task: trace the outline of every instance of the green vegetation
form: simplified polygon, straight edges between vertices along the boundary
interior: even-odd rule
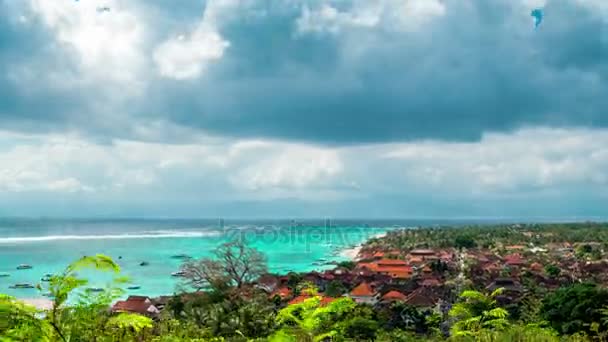
[[[401,300],[368,304],[358,303],[346,296],[358,282],[350,283],[343,278],[328,280],[319,290],[308,281],[310,275],[292,273],[283,278],[283,286],[291,292],[286,299],[254,285],[256,279],[268,274],[264,256],[241,242],[231,242],[218,247],[213,258],[185,262],[181,270],[185,271],[184,286],[197,291],[172,296],[160,313],[144,314],[109,309],[124,293],[121,289],[128,280],[121,276],[119,266],[105,255],[85,257],[68,266],[61,274],[52,276],[47,286],[38,288],[55,300],[49,310],[40,310],[8,296],[0,294],[0,341],[97,342],[123,341],[154,342],[207,341],[248,342],[365,341],[396,342],[409,341],[608,341],[608,291],[603,283],[588,282],[583,268],[589,265],[601,265],[608,235],[599,224],[547,225],[418,229],[391,233],[385,238],[371,240],[364,249],[392,251],[419,248],[453,248],[457,256],[453,261],[434,260],[426,264],[429,274],[443,282],[449,302],[447,306],[413,306]],[[524,256],[538,261],[535,268],[529,261],[517,276],[523,290],[519,292],[516,285],[486,286],[494,280],[476,272],[475,264],[463,256],[467,254],[488,256],[512,253],[513,248]],[[564,258],[549,254],[535,254],[514,245],[542,247],[565,242],[574,247],[563,252],[573,267],[563,267]],[[85,269],[107,273],[113,280],[100,292],[86,291],[88,280],[79,275]],[[415,279],[390,284],[390,289],[414,287]],[[341,269],[357,271],[357,262],[345,262],[337,266]],[[515,268],[496,271],[513,277]],[[392,257],[403,258],[401,254],[393,253]]]

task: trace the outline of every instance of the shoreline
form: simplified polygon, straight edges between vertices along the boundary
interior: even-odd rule
[[[370,240],[376,238],[382,238],[386,236],[388,232],[382,232],[384,233],[379,233],[374,235],[371,237],[367,238],[364,242],[360,243],[355,246],[351,248],[347,248],[342,250],[339,255],[351,261],[357,261],[359,258],[361,250],[363,246],[363,244],[367,243]]]

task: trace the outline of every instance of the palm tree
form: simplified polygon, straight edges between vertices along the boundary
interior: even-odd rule
[[[473,336],[486,329],[493,330],[502,330],[510,326],[508,319],[508,312],[503,308],[499,307],[495,298],[505,290],[501,288],[487,295],[477,291],[469,290],[463,291],[459,297],[459,302],[454,305],[448,314],[454,321],[451,330],[452,336]]]

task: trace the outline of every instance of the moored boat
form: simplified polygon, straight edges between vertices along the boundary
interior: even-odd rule
[[[50,282],[53,275],[51,274],[45,274],[41,279],[41,281],[46,282]]]
[[[149,264],[149,262],[145,261],[141,261],[143,262],[140,262],[139,266],[148,266]]]
[[[11,286],[9,286],[9,288],[14,289],[31,289],[35,288],[35,286],[31,284],[27,283],[18,283]]]
[[[186,254],[179,254],[171,256],[172,259],[191,259],[192,257]]]
[[[181,271],[176,271],[178,272],[174,272],[170,275],[173,277],[181,277],[185,276],[185,272]]]
[[[26,264],[21,264],[15,269],[20,270],[24,270],[31,269],[34,268],[30,265]]]
[[[129,290],[138,290],[142,287],[138,285],[133,285],[126,288]]]
[[[0,278],[3,278],[10,277],[10,274],[8,273],[0,273]]]
[[[87,292],[102,292],[105,290],[102,288],[95,287],[91,287],[86,289]]]

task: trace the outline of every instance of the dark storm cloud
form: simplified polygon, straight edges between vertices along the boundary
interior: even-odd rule
[[[608,35],[604,18],[572,1],[550,2],[545,10],[546,19],[538,30],[534,30],[529,12],[512,1],[465,1],[448,0],[444,16],[436,18],[412,31],[401,32],[387,29],[380,24],[374,28],[345,28],[338,33],[298,33],[296,21],[301,14],[302,4],[292,1],[280,6],[273,2],[260,2],[250,11],[235,9],[219,27],[221,35],[231,43],[221,60],[210,64],[201,77],[193,80],[177,81],[151,75],[144,95],[113,111],[138,120],[165,120],[222,136],[275,138],[333,144],[350,144],[421,139],[476,140],[486,131],[507,131],[530,125],[567,126],[607,126],[606,114]],[[0,15],[0,63],[1,77],[0,111],[4,122],[26,119],[55,125],[78,126],[82,130],[102,135],[125,134],[125,128],[93,127],[106,113],[93,111],[89,106],[94,96],[62,92],[56,87],[31,85],[33,93],[5,77],[11,59],[48,56],[48,63],[61,63],[49,37],[39,29],[20,30],[8,17]],[[154,10],[167,16],[158,27],[149,27],[154,39],[164,39],[178,28],[189,29],[201,17],[204,6],[195,0],[172,11],[165,0]],[[97,120],[86,120],[87,115],[96,116]]]
[[[498,2],[474,1],[475,6],[468,6],[460,1],[448,1],[446,15],[414,32],[405,33],[358,29],[336,36],[325,34],[294,35],[296,13],[246,22],[237,21],[222,29],[223,36],[232,43],[223,60],[211,71],[205,81],[178,85],[170,97],[158,97],[163,112],[179,123],[226,135],[256,137],[263,136],[328,143],[356,143],[419,139],[476,140],[485,131],[505,131],[528,125],[568,126],[572,125],[605,126],[608,122],[605,112],[607,84],[605,25],[603,19],[571,2],[554,2],[545,9],[550,14],[541,29],[535,31],[526,11],[517,11],[505,1]],[[356,44],[358,39],[365,53],[354,62],[348,62],[349,49],[343,41]],[[164,83],[159,83],[158,94],[168,90]]]

